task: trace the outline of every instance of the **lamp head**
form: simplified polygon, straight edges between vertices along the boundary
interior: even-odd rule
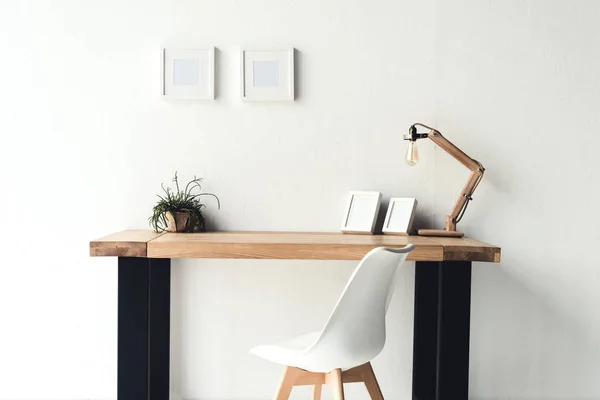
[[[417,129],[414,123],[409,129],[409,133],[404,136],[404,140],[408,140],[409,144],[405,158],[405,162],[410,166],[414,166],[418,163],[419,159],[418,149],[416,145],[416,142],[418,139],[427,138],[429,134],[421,134],[417,133]]]

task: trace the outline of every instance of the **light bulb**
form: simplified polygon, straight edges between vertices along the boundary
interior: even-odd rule
[[[419,160],[418,149],[416,145],[416,141],[409,141],[409,144],[406,155],[405,160],[408,165],[413,166],[417,164]]]

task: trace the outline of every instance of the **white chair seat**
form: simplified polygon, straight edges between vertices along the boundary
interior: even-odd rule
[[[320,336],[321,332],[319,331],[308,333],[276,344],[268,345],[260,345],[255,347],[250,350],[250,353],[261,358],[278,364],[303,368],[300,366],[304,364],[303,355],[316,343]]]

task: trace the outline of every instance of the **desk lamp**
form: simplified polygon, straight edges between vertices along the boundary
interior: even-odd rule
[[[428,138],[457,160],[471,171],[470,177],[462,190],[451,211],[446,217],[446,224],[444,230],[421,229],[417,231],[420,236],[426,236],[463,237],[464,233],[456,231],[456,225],[463,217],[469,203],[472,199],[472,195],[483,177],[485,169],[481,163],[471,158],[448,140],[437,130],[420,123],[415,123],[409,129],[409,133],[404,136],[404,140],[408,140],[409,144],[406,156],[406,163],[411,166],[417,165],[418,159],[418,150],[416,146],[416,141],[420,139]],[[417,133],[417,126],[428,129],[429,133]]]

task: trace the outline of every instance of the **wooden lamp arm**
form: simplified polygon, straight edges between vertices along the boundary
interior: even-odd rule
[[[426,128],[430,130],[428,137],[441,148],[471,171],[470,177],[463,188],[450,213],[446,217],[446,225],[445,230],[450,231],[456,231],[456,223],[460,221],[465,211],[469,201],[472,200],[472,195],[483,177],[485,169],[481,163],[475,160],[470,157],[442,135],[439,131],[423,124],[415,124]]]

